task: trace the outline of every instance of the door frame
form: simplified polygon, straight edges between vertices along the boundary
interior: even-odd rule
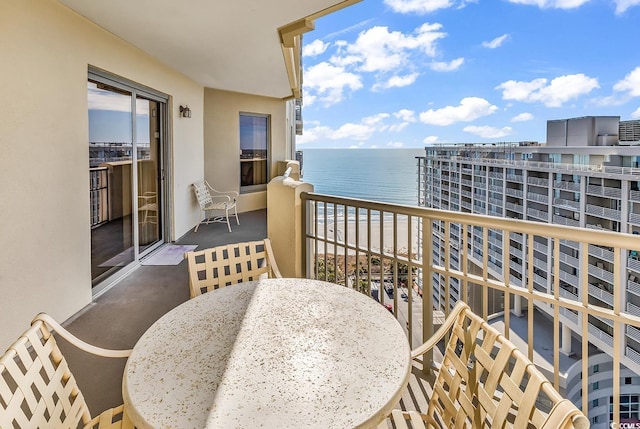
[[[160,236],[157,243],[150,246],[141,254],[139,250],[138,212],[137,208],[138,198],[132,198],[132,205],[134,248],[134,260],[98,283],[92,286],[92,297],[96,298],[105,292],[125,277],[132,271],[140,266],[141,259],[152,253],[169,241],[171,231],[169,213],[171,193],[169,184],[171,183],[169,130],[170,106],[171,97],[169,95],[107,71],[90,65],[88,69],[87,80],[94,80],[130,92],[132,101],[132,118],[136,118],[136,102],[138,95],[159,103],[160,131],[160,152],[159,156],[160,174],[159,192],[161,196],[161,203],[158,208],[159,210],[158,219],[162,227],[159,232]],[[137,193],[138,186],[137,167],[132,178],[132,189]],[[136,143],[136,121],[132,121],[132,142]],[[132,165],[137,165],[137,150],[132,150]]]

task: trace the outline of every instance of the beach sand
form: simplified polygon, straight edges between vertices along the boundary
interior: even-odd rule
[[[346,235],[348,247],[354,247],[356,243],[356,232],[358,239],[358,243],[361,250],[370,249],[379,252],[382,244],[385,252],[392,253],[395,239],[398,254],[406,254],[411,242],[412,253],[418,252],[418,221],[414,219],[411,223],[411,231],[409,231],[408,219],[404,218],[397,221],[395,227],[392,220],[384,220],[381,231],[379,220],[371,221],[369,232],[367,228],[367,221],[361,221],[357,227],[355,220],[349,221],[346,226],[347,233],[345,236],[345,222],[340,222],[336,224],[330,223],[324,229],[324,224],[318,224],[318,237],[323,239],[326,232],[327,242],[327,254],[344,254],[345,248],[344,240]],[[318,241],[318,253],[324,253],[324,242]],[[332,244],[335,239],[337,245]]]

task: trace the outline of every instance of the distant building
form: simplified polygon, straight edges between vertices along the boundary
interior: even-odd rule
[[[549,223],[608,230],[640,235],[640,121],[622,121],[616,116],[589,116],[547,122],[547,143],[527,142],[511,142],[484,144],[475,143],[428,146],[424,157],[419,159],[419,203],[426,207]],[[588,255],[580,255],[580,248],[572,241],[561,241],[560,281],[561,295],[579,301],[581,276],[588,276],[589,297],[604,307],[613,308],[613,252],[606,247],[590,246]],[[629,313],[640,316],[640,252],[630,251],[625,259],[627,278],[624,306]],[[552,248],[542,239],[534,244],[534,289],[552,293]],[[510,283],[516,285],[527,284],[526,246],[521,234],[512,234],[509,240]],[[594,317],[589,321],[590,342],[601,350],[610,354],[613,346],[613,323],[609,320]],[[444,277],[434,272],[432,292],[434,307],[444,309],[447,289],[451,306],[459,299],[460,286],[454,277],[446,289]],[[640,374],[640,330],[627,326],[622,363]],[[502,278],[503,244],[501,233],[491,231],[488,237],[488,261],[490,272],[497,278]],[[569,310],[561,310],[562,352],[571,354],[571,332],[580,332],[578,316]],[[482,237],[479,231],[471,230],[467,255],[471,270],[483,264]],[[459,268],[462,239],[459,226],[450,225],[450,262]],[[434,240],[434,259],[444,261],[444,229],[435,221],[434,232],[441,237]],[[607,415],[609,406],[607,391],[601,391],[597,408]],[[489,313],[503,310],[502,299],[489,297]],[[603,415],[592,421],[593,427],[608,427],[608,416]],[[582,256],[588,258],[588,274],[579,270]],[[477,308],[479,299],[471,289],[469,300]],[[513,304],[514,311],[520,311],[520,300]],[[552,309],[543,306],[541,310],[553,315]],[[636,393],[640,379],[634,377]]]

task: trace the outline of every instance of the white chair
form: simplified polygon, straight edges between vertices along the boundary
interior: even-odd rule
[[[156,192],[148,191],[138,196],[138,210],[140,214],[139,219],[140,224],[145,224],[150,223],[157,224],[157,196]]]
[[[99,356],[115,358],[127,358],[132,350],[110,350],[97,347],[80,340],[61,326],[47,314],[41,313],[34,318],[30,328],[18,338],[0,358],[0,428],[43,429],[74,428],[83,427],[87,429],[135,429],[122,405],[109,409],[92,418],[88,407],[72,373],[56,342],[53,331],[73,345],[86,352]]]
[[[212,290],[247,281],[256,280],[264,275],[269,278],[283,278],[276,263],[272,247],[269,238],[263,240],[229,244],[197,251],[186,252],[184,256],[188,261],[190,299]]]
[[[226,223],[230,232],[232,231],[229,221],[229,211],[233,210],[236,220],[238,226],[239,224],[236,205],[239,194],[235,191],[218,191],[210,186],[206,180],[194,182],[193,187],[201,210],[204,214],[204,219],[199,222],[196,226],[194,232],[197,232],[200,224],[208,224],[216,222]]]
[[[439,341],[449,335],[442,362],[437,371],[432,393],[428,401],[426,412],[395,410],[379,425],[377,429],[389,429],[391,420],[395,429],[491,428],[542,429],[589,429],[589,420],[569,399],[563,398],[560,394],[531,361],[508,339],[483,319],[472,312],[469,306],[459,301],[438,331],[422,345],[412,351],[412,358],[425,364],[423,355],[437,345]]]

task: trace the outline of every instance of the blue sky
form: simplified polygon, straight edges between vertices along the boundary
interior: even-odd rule
[[[359,3],[317,20],[315,30],[304,35],[303,46],[304,134],[297,139],[297,149],[320,148],[414,148],[436,143],[515,141],[546,141],[546,120],[595,115],[620,116],[621,120],[640,119],[640,0],[364,0]]]

